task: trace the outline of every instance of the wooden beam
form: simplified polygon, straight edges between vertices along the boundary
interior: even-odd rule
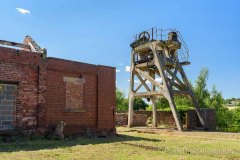
[[[134,91],[135,93],[141,88],[143,84],[141,82]],[[146,83],[146,80],[145,81]]]
[[[152,97],[151,98],[151,99],[153,107],[152,113],[153,117],[153,122],[152,123],[153,127],[157,127],[157,109],[156,98]],[[155,79],[155,75],[154,71],[152,71],[151,70],[150,75],[153,79]],[[151,84],[152,90],[152,91],[156,91],[156,89],[155,85]]]
[[[148,79],[143,80],[141,76],[137,73],[136,74],[136,75],[140,81],[142,83],[140,84],[144,84],[143,85],[147,91],[150,91],[150,88],[147,86],[146,81]]]
[[[134,68],[134,52],[132,49],[131,56],[131,61],[130,76],[130,84],[129,88],[130,86],[129,90],[130,90],[129,95],[129,99],[128,114],[128,127],[132,127],[133,121],[133,100],[134,96],[133,98],[134,84],[134,77],[135,73]]]
[[[149,81],[149,82],[153,84],[161,89],[163,89],[162,85],[154,80],[154,79],[144,72],[137,68],[134,70],[136,71]]]
[[[30,46],[25,44],[13,42],[10,41],[0,40],[0,44],[4,46],[5,45],[9,46],[14,47],[25,49],[30,50]]]
[[[171,110],[173,114],[174,119],[176,123],[177,127],[179,131],[183,131],[183,127],[179,117],[179,115],[176,108],[176,105],[174,101],[171,89],[167,84],[167,79],[165,73],[164,75],[163,67],[164,65],[160,56],[155,49],[156,48],[153,48],[153,52],[154,56],[155,64],[157,67],[162,78],[164,87],[166,91],[164,94],[164,95],[167,99],[169,103]]]
[[[180,90],[184,90],[185,88],[177,83],[176,82],[172,82],[172,86],[173,86]],[[168,78],[169,81],[172,79]]]
[[[168,68],[167,67],[165,68],[168,73],[173,77],[175,77],[175,79],[179,84],[180,85],[183,87],[185,86],[183,82],[176,76],[173,75],[172,71]]]
[[[173,94],[176,96],[182,95],[187,96],[191,93],[189,91],[177,90],[173,90]]]
[[[130,93],[128,93],[132,95],[130,95],[129,96],[129,102],[128,117],[128,126],[129,128],[132,127],[133,123],[133,110],[134,100],[134,96],[133,98],[132,93]]]
[[[148,92],[142,92],[134,93],[133,96],[136,97],[148,97],[160,95],[164,95],[164,91],[150,91]]]

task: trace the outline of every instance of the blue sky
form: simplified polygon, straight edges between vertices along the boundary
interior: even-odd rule
[[[190,58],[191,64],[185,70],[190,80],[194,83],[202,67],[207,67],[211,73],[208,82],[208,88],[211,89],[214,83],[219,91],[220,90],[225,98],[236,97],[240,97],[240,28],[240,1],[226,0],[213,0],[185,1],[173,0],[169,1],[163,0],[125,0],[117,1],[109,0],[99,1],[87,0],[83,1],[79,0],[60,0],[56,1],[44,0],[0,0],[0,17],[1,21],[0,26],[0,39],[21,42],[26,35],[30,35],[40,46],[48,49],[48,56],[62,58],[96,64],[115,66],[121,72],[117,72],[117,86],[127,94],[129,83],[129,73],[124,70],[130,63],[130,49],[129,45],[132,40],[132,35],[152,27],[165,28],[175,28],[181,32],[190,51]],[[29,11],[30,13],[21,12],[16,9],[21,8]]]

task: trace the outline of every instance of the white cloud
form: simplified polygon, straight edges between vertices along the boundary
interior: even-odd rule
[[[117,63],[121,66],[124,64],[121,63]]]
[[[125,69],[126,72],[130,72],[130,66],[126,66]]]
[[[155,80],[160,83],[162,83],[162,78],[156,78]]]
[[[117,69],[116,68],[116,72],[121,72],[121,70]]]
[[[157,78],[154,80],[160,83],[162,83],[162,79],[161,78]],[[150,81],[147,80],[146,83],[149,84],[150,84]]]
[[[21,8],[16,8],[16,10],[22,14],[29,14],[32,13],[28,10]]]
[[[140,83],[140,81],[138,80],[134,80],[134,83]],[[130,80],[127,81],[130,82]]]

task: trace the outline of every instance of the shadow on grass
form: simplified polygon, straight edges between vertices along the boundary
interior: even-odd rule
[[[52,140],[42,139],[28,140],[10,143],[6,143],[0,142],[0,152],[8,152],[27,151],[33,151],[47,149],[53,149],[70,147],[78,145],[86,145],[90,144],[94,145],[106,143],[122,142],[137,141],[145,141],[158,142],[163,140],[156,139],[152,139],[140,137],[118,134],[118,135],[110,137],[104,138],[93,138],[81,137],[60,141],[62,140]]]

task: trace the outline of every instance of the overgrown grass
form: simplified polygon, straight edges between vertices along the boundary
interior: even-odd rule
[[[102,160],[109,159],[143,159],[141,160],[150,159],[228,159],[240,159],[240,133],[230,133],[208,132],[184,132],[182,133],[177,131],[160,129],[156,130],[135,129],[130,130],[126,128],[119,127],[117,128],[119,135],[118,137],[104,138],[90,139],[82,137],[74,139],[62,141],[53,140],[39,139],[14,143],[6,143],[0,142],[0,159],[32,159],[30,160],[53,159],[94,159]],[[148,133],[142,133],[144,132],[150,132]]]

